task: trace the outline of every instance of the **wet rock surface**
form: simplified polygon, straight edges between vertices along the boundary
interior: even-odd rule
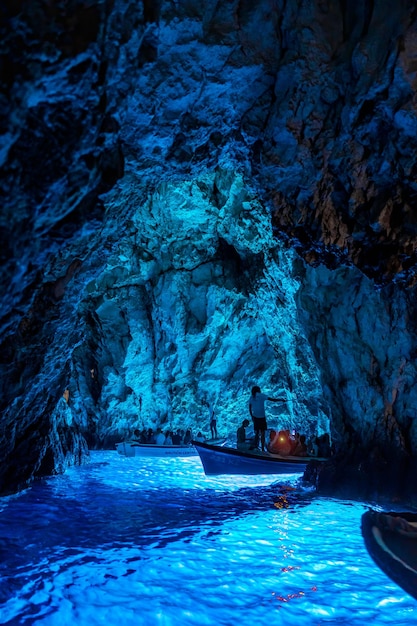
[[[413,465],[417,448],[415,380],[416,179],[416,10],[413,2],[285,2],[133,2],[88,0],[6,2],[0,8],[1,49],[0,256],[2,265],[0,328],[0,493],[22,489],[33,477],[64,470],[67,464],[85,460],[88,447],[110,446],[138,426],[189,427],[209,433],[208,405],[216,406],[219,432],[232,435],[245,415],[251,384],[287,398],[283,406],[270,406],[269,425],[295,428],[309,435],[328,431],[341,451],[348,454],[351,432],[359,436],[366,464],[371,444],[392,452],[392,463],[404,453]]]

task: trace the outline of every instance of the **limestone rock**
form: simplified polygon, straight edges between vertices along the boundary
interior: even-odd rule
[[[84,462],[89,448],[108,446],[142,426],[187,427],[208,432],[208,404],[216,407],[219,432],[232,436],[245,415],[251,385],[285,396],[285,405],[271,407],[269,425],[296,428],[309,436],[329,431],[338,450],[347,455],[355,436],[366,458],[377,441],[382,450],[397,450],[413,461],[417,449],[415,380],[416,184],[416,16],[413,2],[288,2],[236,0],[230,2],[86,0],[5,0],[0,15],[2,77],[0,87],[1,136],[0,291],[0,493],[24,488],[34,477],[64,470],[70,462]]]

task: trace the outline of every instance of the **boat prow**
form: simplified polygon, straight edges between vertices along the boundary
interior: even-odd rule
[[[364,542],[369,554],[382,571],[405,591],[417,600],[417,513],[407,512],[379,512],[372,510],[363,514],[361,521],[361,529]]]
[[[169,445],[147,444],[143,444],[132,441],[128,441],[124,442],[116,443],[116,449],[120,455],[128,457],[146,457],[150,456],[159,457],[182,457],[197,456],[197,451],[193,445]]]
[[[253,451],[243,451],[228,447],[193,441],[194,446],[199,455],[206,475],[219,475],[223,474],[248,475],[271,474],[302,474],[309,462],[314,459],[308,457],[300,457],[290,456],[286,457],[268,453],[261,453]]]

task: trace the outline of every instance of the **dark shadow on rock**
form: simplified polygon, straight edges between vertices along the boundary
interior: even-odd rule
[[[412,505],[417,504],[417,490],[415,484],[415,477],[417,469],[417,459],[397,450],[388,451],[376,446],[368,449],[358,448],[353,451],[345,451],[337,454],[324,463],[312,462],[306,469],[303,479],[308,483],[315,486],[319,495],[334,497],[376,502],[394,502]]]

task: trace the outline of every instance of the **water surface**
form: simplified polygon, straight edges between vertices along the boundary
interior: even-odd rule
[[[85,625],[238,626],[316,626],[330,624],[360,626],[372,621],[373,626],[417,624],[417,603],[378,569],[366,551],[360,531],[360,518],[368,504],[322,498],[300,485],[299,477],[205,477],[198,457],[177,459],[127,459],[114,452],[94,452],[88,465],[70,470],[63,476],[43,480],[17,496],[0,499],[0,624]]]

